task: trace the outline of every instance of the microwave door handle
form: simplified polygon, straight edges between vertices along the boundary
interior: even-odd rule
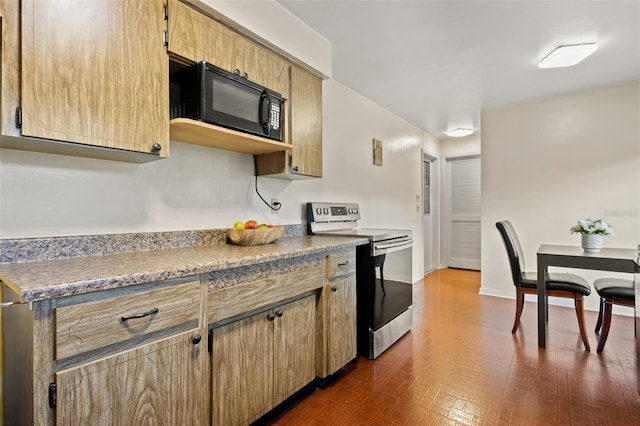
[[[263,90],[260,99],[259,112],[260,120],[260,124],[263,129],[265,134],[269,134],[271,127],[270,123],[271,121],[271,98],[267,90]]]

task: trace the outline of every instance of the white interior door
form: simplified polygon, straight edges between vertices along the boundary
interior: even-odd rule
[[[447,249],[447,267],[480,270],[480,252],[481,224],[480,220],[481,180],[480,169],[481,165],[480,156],[447,159],[447,165],[447,233],[446,245]]]

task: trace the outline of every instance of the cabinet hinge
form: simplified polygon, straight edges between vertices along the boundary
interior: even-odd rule
[[[17,129],[20,129],[22,125],[22,112],[21,107],[17,106],[15,112],[15,124]]]
[[[213,338],[213,331],[211,330],[208,334],[208,350],[209,354],[212,350]]]
[[[49,407],[51,408],[55,408],[57,404],[57,387],[56,383],[51,383],[50,382],[48,391],[49,397]]]
[[[168,5],[166,2],[163,6],[164,20],[168,20]]]
[[[164,32],[163,38],[164,38],[163,42],[165,47],[168,47],[169,40],[168,39],[168,33],[169,32],[165,31]]]

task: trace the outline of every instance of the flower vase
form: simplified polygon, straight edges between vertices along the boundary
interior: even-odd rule
[[[600,252],[603,244],[603,238],[602,234],[582,234],[582,247],[585,252]]]

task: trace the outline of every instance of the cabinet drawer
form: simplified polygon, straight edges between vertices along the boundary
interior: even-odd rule
[[[276,276],[209,292],[208,297],[208,320],[209,324],[254,310],[312,290],[320,289],[323,285],[323,269],[321,265],[316,267]]]
[[[346,251],[342,252],[329,255],[328,258],[327,279],[332,279],[336,277],[354,273],[356,269],[356,265],[355,254],[353,251]]]
[[[59,308],[54,309],[55,325],[56,360],[103,347],[191,321],[197,327],[200,310],[200,282],[192,282],[158,289]]]

